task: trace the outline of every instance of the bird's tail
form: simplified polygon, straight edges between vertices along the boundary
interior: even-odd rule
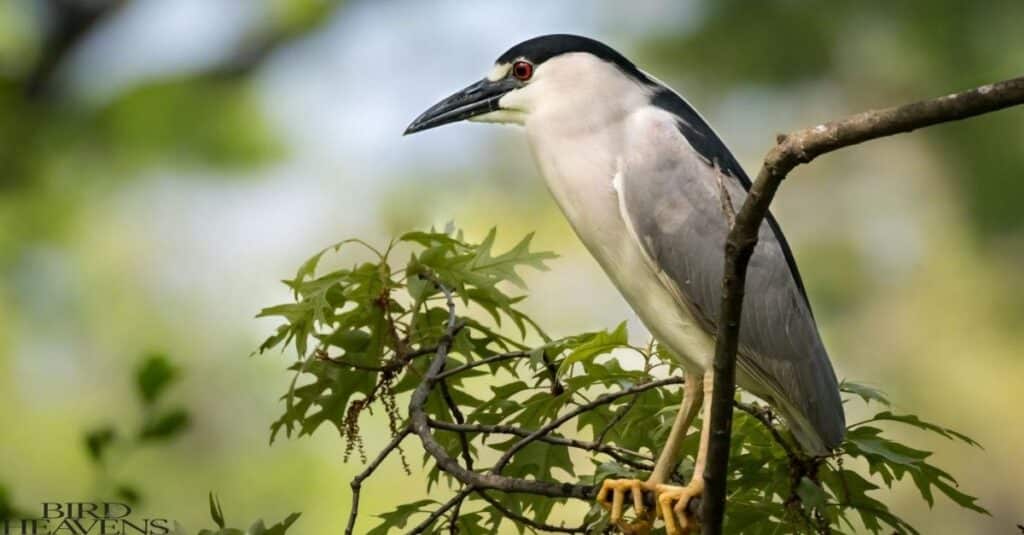
[[[769,387],[766,392],[752,391],[757,395],[764,398],[777,409],[805,454],[823,457],[839,446],[845,436],[845,418],[837,382],[831,366],[826,359],[800,366],[792,366],[777,376],[788,377],[792,383],[788,387],[775,383],[741,361],[740,368],[747,372],[753,372],[761,377],[760,386]]]

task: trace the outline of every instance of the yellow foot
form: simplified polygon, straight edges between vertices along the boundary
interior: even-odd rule
[[[646,535],[650,532],[652,525],[650,516],[644,503],[644,490],[653,490],[644,482],[636,479],[620,480],[605,479],[602,484],[596,499],[601,506],[610,512],[610,522],[627,535]],[[623,519],[623,510],[628,492],[637,519],[633,522],[628,522]]]
[[[667,535],[688,535],[699,530],[697,519],[689,514],[687,507],[691,499],[702,494],[703,490],[703,478],[698,478],[685,487],[659,484],[655,486],[658,514],[664,521]]]

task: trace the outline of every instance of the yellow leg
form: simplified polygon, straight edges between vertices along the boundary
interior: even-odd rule
[[[605,480],[598,492],[597,500],[610,514],[610,521],[627,535],[644,535],[650,531],[652,518],[643,501],[643,495],[645,491],[658,494],[657,487],[667,480],[678,464],[682,453],[681,446],[689,428],[702,403],[701,375],[687,372],[684,387],[683,403],[673,423],[668,440],[660,454],[653,471],[646,482],[634,479],[620,480]],[[631,523],[623,521],[623,508],[626,502],[628,492],[638,521]]]
[[[680,461],[682,454],[682,444],[693,421],[702,404],[703,397],[702,386],[702,375],[694,373],[686,372],[685,379],[683,403],[675,419],[667,441],[661,452],[654,468],[647,482],[652,487],[666,482]]]
[[[665,522],[667,535],[685,535],[696,532],[699,528],[697,521],[687,511],[687,507],[691,499],[702,494],[704,489],[703,475],[709,438],[710,422],[710,402],[704,406],[703,422],[699,447],[692,477],[690,483],[684,487],[661,484],[655,486],[658,514]],[[709,371],[704,374],[703,380],[704,386],[704,397],[711,399],[713,388],[713,373]]]

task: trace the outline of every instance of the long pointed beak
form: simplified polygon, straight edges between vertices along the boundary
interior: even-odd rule
[[[502,96],[521,85],[520,81],[513,79],[504,79],[496,81],[492,81],[485,78],[448,97],[426,110],[409,125],[403,135],[407,135],[457,121],[465,120],[472,117],[500,109],[499,102]]]

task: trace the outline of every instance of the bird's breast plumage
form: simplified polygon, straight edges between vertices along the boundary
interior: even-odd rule
[[[625,169],[626,158],[654,157],[658,152],[626,154],[629,138],[639,135],[635,128],[661,128],[636,117],[629,118],[596,131],[578,131],[568,134],[544,124],[527,124],[531,147],[540,170],[552,195],[577,235],[651,333],[675,353],[685,367],[698,371],[709,367],[713,352],[713,339],[665,283],[664,276],[651,261],[623,214],[622,191],[624,182],[631,179]]]

